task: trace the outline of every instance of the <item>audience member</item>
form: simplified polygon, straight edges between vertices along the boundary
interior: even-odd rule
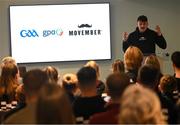
[[[96,87],[97,85],[97,93],[100,95],[104,92],[105,88],[105,83],[104,85],[103,81],[100,80],[100,69],[98,64],[94,61],[88,61],[85,66],[89,66],[95,69],[97,77],[97,81],[98,80]]]
[[[26,95],[26,101],[27,105],[22,109],[18,111],[10,116],[9,116],[5,122],[5,123],[10,124],[35,124],[36,122],[36,105],[38,97],[39,92],[41,88],[44,84],[48,83],[48,77],[46,73],[39,69],[35,69],[28,71],[25,75],[23,79],[25,95]]]
[[[104,104],[105,106],[105,102],[101,96],[97,94],[97,90],[96,86],[98,81],[95,69],[91,67],[83,67],[77,72],[78,84],[80,88],[81,92],[81,96],[77,97],[74,102],[73,104],[73,108],[77,123],[87,123],[90,116],[92,116],[94,113],[101,112],[105,111]]]
[[[118,59],[114,61],[112,65],[112,69],[113,73],[118,73],[125,72],[124,63],[124,62],[119,59]]]
[[[73,103],[76,97],[80,95],[80,90],[78,86],[78,82],[77,77],[76,75],[71,73],[66,73],[68,74],[63,75],[62,84],[62,88],[64,88],[65,89],[67,93],[71,103]]]
[[[119,124],[166,124],[163,115],[161,111],[161,106],[159,100],[159,99],[155,93],[149,89],[144,87],[135,85],[130,85],[125,91],[122,96],[120,109],[119,120]]]
[[[159,86],[158,86],[160,91],[162,95],[163,96],[173,101],[175,105],[175,103],[176,103],[178,99],[178,94],[176,97],[177,89],[177,84],[176,80],[173,76],[169,75],[164,75],[160,80]]]
[[[174,122],[176,118],[176,114],[174,113],[175,107],[174,103],[170,100],[161,95],[162,94],[158,91],[157,90],[159,84],[158,80],[159,82],[159,74],[160,74],[158,69],[154,66],[149,64],[150,65],[144,65],[139,69],[138,76],[138,84],[141,84],[142,86],[150,88],[152,90],[157,93],[157,94],[159,98],[161,103],[161,107],[163,108],[163,113],[167,116],[167,120],[169,124],[174,123]]]
[[[144,65],[148,64],[152,65],[158,69],[160,74],[159,73],[158,83],[163,75],[161,71],[160,63],[157,57],[158,56],[152,55],[150,55],[146,57],[144,63]],[[157,87],[156,89],[158,89]]]
[[[127,74],[120,72],[122,73],[116,73],[109,75],[106,81],[107,87],[107,91],[111,98],[110,102],[107,105],[107,110],[106,112],[98,113],[94,115],[90,118],[90,124],[117,124],[118,122],[118,117],[120,105],[120,99],[122,94],[127,87],[129,84],[130,86],[129,77],[128,78]]]
[[[71,124],[75,123],[75,119],[73,115],[72,108],[68,98],[65,92],[59,85],[55,84],[47,84],[43,86],[40,92],[37,104],[36,114],[37,120],[37,124]]]
[[[159,84],[158,82],[159,74],[160,74],[158,69],[153,65],[149,64],[145,64],[147,65],[144,65],[139,69],[137,81],[138,81],[138,83],[146,87],[150,88],[155,91],[157,92],[158,84]]]
[[[12,63],[7,63],[9,64],[4,65],[2,68],[0,80],[0,101],[7,101],[5,102],[10,103],[15,100],[16,100],[15,97],[16,88],[19,86],[18,79],[18,69],[16,65]]]
[[[173,64],[174,74],[175,72],[174,77],[176,78],[177,82],[178,91],[180,92],[180,51],[176,51],[172,54],[171,59]]]
[[[10,63],[13,64],[17,65],[16,61],[15,60],[15,59],[10,56],[6,56],[8,57],[4,57],[1,61],[1,68],[5,65]]]
[[[49,83],[57,83],[58,81],[58,72],[56,68],[51,66],[49,66],[45,68],[44,71],[48,76],[49,80]]]
[[[143,59],[143,54],[140,49],[134,46],[130,46],[125,52],[124,56],[124,60],[125,68],[126,72],[130,78],[131,82],[134,83],[136,82],[138,71],[142,63]]]

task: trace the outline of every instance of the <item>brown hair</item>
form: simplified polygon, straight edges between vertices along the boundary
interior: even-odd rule
[[[157,68],[160,72],[161,71],[160,66],[160,64],[158,58],[154,55],[149,55],[151,56],[147,56],[145,60],[144,64],[150,64]]]
[[[58,79],[58,72],[56,68],[51,66],[49,66],[44,69],[44,70],[47,75],[49,79],[49,82],[57,83]]]
[[[47,85],[43,86],[40,92],[40,93],[37,105],[37,123],[40,124],[70,124],[75,123],[74,117],[73,115],[72,108],[69,101],[67,96],[63,89],[59,88],[61,87],[55,84],[45,84]]]
[[[16,65],[12,63],[7,63],[9,64],[4,65],[2,68],[0,80],[0,95],[2,96],[4,94],[8,95],[9,97],[13,99],[16,97],[14,97],[15,95],[15,90],[19,84],[17,79],[18,69]],[[13,101],[11,99],[9,100]]]
[[[176,80],[173,76],[169,75],[163,75],[165,76],[161,77],[159,86],[160,88],[163,92],[164,93],[171,93],[172,95],[173,91],[176,91],[177,89],[177,84]]]
[[[119,59],[118,59],[113,62],[112,67],[113,73],[117,72],[121,73],[119,72],[125,72],[124,63],[124,62]]]
[[[107,78],[106,82],[107,86],[107,91],[108,89],[109,95],[110,95],[112,99],[120,99],[121,96],[127,86],[130,85],[129,78],[127,75],[128,74],[122,73],[112,73],[114,74],[110,74]]]
[[[131,47],[127,47],[129,48],[125,51],[124,58],[125,69],[128,70],[139,69],[139,67],[140,67],[143,60],[143,54],[140,49],[134,46],[129,46]]]

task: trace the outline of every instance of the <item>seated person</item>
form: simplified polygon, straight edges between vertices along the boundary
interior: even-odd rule
[[[77,77],[76,75],[71,73],[66,73],[68,74],[63,75],[62,84],[62,88],[64,88],[65,89],[67,93],[71,103],[73,103],[76,97],[80,95],[80,90],[78,86],[78,82]]]
[[[105,83],[104,85],[103,81],[100,80],[100,69],[98,64],[94,61],[88,61],[85,66],[89,66],[95,69],[97,77],[98,82],[97,83],[97,91],[100,96],[105,90]]]
[[[96,86],[98,81],[95,69],[94,69],[91,67],[82,67],[77,73],[78,82],[78,86],[79,86],[81,91],[81,95],[74,100],[73,106],[74,114],[76,118],[76,123],[88,123],[89,117],[98,112],[102,112],[105,111],[104,104],[105,106],[105,102],[101,96],[97,94],[97,90]]]
[[[108,102],[106,106],[107,110],[107,111],[99,113],[94,114],[90,119],[90,124],[117,124],[118,122],[118,117],[120,105],[120,99],[124,91],[127,87],[129,84],[130,86],[129,77],[124,73],[115,73],[110,75],[109,75],[106,81],[107,86],[107,90],[108,94],[111,98],[110,102]]]

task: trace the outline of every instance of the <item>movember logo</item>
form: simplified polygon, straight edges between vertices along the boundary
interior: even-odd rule
[[[86,24],[81,24],[77,26],[79,28],[76,30],[69,30],[69,36],[100,36],[102,34],[102,30],[100,29],[95,28],[93,27],[92,29],[92,25]],[[88,29],[81,29],[83,28],[90,28]]]
[[[88,28],[91,28],[92,26],[93,25],[86,24],[85,24],[78,25],[78,28],[86,28],[84,27]]]

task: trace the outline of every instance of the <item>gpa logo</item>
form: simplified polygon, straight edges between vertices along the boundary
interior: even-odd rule
[[[52,36],[56,36],[54,35],[58,36],[62,36],[63,34],[63,30],[61,29],[58,29],[54,30],[44,30],[43,33],[43,37],[46,37],[51,35]]]
[[[36,30],[32,29],[33,30],[21,30],[20,35],[20,36],[25,38],[26,37],[39,37],[38,32],[37,34]]]

